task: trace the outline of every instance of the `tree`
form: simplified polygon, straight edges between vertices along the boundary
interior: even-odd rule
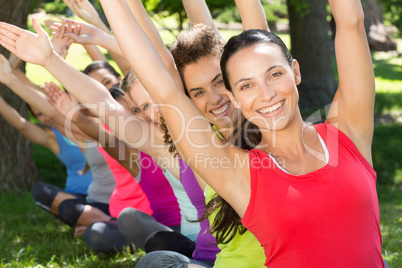
[[[0,116],[0,123],[2,127],[0,129],[0,186],[0,191],[19,190],[29,190],[39,179],[32,157],[30,142],[25,139],[19,132],[10,126]],[[0,11],[0,17],[2,21],[8,22],[18,26],[26,28],[27,22],[27,16],[29,12],[30,5],[30,1],[22,0],[16,0],[12,1],[4,0],[0,0],[0,4],[2,7]],[[27,117],[27,112],[24,103],[14,94],[2,84],[0,84],[0,93],[7,102],[14,107],[22,115]],[[4,48],[0,46],[0,51],[3,55],[8,56],[8,52]]]
[[[363,7],[365,15],[365,26],[370,49],[374,51],[385,51],[396,50],[397,46],[395,41],[391,37],[387,31],[383,23],[382,7],[378,4],[376,0],[365,0],[361,3],[363,3]]]
[[[330,103],[337,86],[332,65],[332,57],[333,53],[330,47],[330,40],[328,34],[327,12],[326,7],[326,1],[320,0],[287,0],[288,6],[289,22],[291,42],[291,51],[294,58],[297,59],[301,67],[302,81],[299,87],[300,100],[299,104],[303,114],[309,113],[321,108]]]
[[[385,14],[384,14],[387,18],[401,33],[402,29],[402,0],[381,0],[380,2],[384,7]]]
[[[183,30],[184,22],[188,19],[181,0],[174,1],[168,0],[143,0],[144,5],[149,13],[158,15],[161,18],[171,16],[175,17],[178,26],[178,30],[181,31]],[[213,16],[215,15],[224,9],[228,7],[234,6],[234,0],[205,0]],[[163,24],[163,20],[159,20],[158,23],[166,30],[170,30],[173,34],[173,29],[171,29],[167,26]]]

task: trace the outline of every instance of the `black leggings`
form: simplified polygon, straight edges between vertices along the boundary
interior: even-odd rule
[[[60,188],[46,183],[38,183],[33,187],[32,194],[34,199],[37,205],[46,210],[47,211],[49,211],[54,200],[57,194],[61,192],[63,193],[67,193],[68,192],[66,192]],[[85,200],[86,196],[87,195],[79,194],[68,193],[75,196],[78,199]]]
[[[73,228],[76,226],[78,218],[80,217],[84,210],[85,205],[89,205],[95,207],[99,209],[107,215],[109,215],[109,204],[86,202],[86,196],[81,194],[76,194],[68,193],[76,197],[76,199],[67,199],[61,202],[58,208],[59,218],[66,224]],[[67,193],[62,189],[52,185],[44,183],[39,183],[34,186],[32,191],[33,197],[37,205],[46,210],[49,211],[52,204],[57,194],[61,192],[63,193]]]

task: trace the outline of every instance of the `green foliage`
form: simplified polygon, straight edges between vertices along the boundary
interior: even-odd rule
[[[36,9],[42,5],[43,1],[44,0],[31,0],[30,5],[30,12],[29,12],[30,14],[35,12]]]
[[[264,3],[263,6],[265,13],[267,21],[270,23],[277,21],[282,18],[286,18],[288,15],[287,7],[285,2],[281,0],[273,1],[269,3]],[[241,19],[238,11],[235,6],[231,6],[223,9],[215,10],[216,18],[219,21],[224,23],[237,22],[241,23]]]
[[[299,15],[302,19],[303,17],[308,15],[310,11],[309,9],[309,5],[307,2],[307,0],[288,0],[288,4],[294,7],[297,14],[299,14]]]
[[[384,18],[399,29],[400,32],[402,28],[402,0],[383,0],[381,1],[384,6]]]
[[[36,9],[40,8],[44,9],[47,13],[54,14],[65,14],[67,9],[67,7],[63,0],[56,0],[52,1],[46,0],[31,0],[30,7],[30,13],[32,13],[36,12]]]
[[[65,14],[68,8],[64,2],[63,0],[56,0],[51,2],[45,3],[43,3],[43,7],[46,11],[47,13],[52,14]]]
[[[156,14],[159,16],[164,18],[172,16],[176,17],[177,24],[179,29],[183,29],[183,23],[187,20],[185,11],[183,5],[181,1],[161,0],[143,0],[144,5],[148,11],[152,14]],[[234,1],[228,0],[207,0],[206,2],[213,17],[217,16],[227,8],[234,7]]]

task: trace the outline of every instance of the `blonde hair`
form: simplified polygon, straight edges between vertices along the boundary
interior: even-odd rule
[[[130,70],[121,82],[120,85],[120,89],[128,94],[130,94],[132,87],[134,82],[138,81],[138,78],[135,73],[131,70]]]

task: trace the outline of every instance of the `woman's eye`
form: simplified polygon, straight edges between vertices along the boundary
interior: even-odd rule
[[[145,104],[143,108],[143,110],[146,110],[149,106],[149,104]]]
[[[279,76],[283,73],[279,72],[276,72],[272,74],[271,77],[274,78]]]
[[[221,85],[223,85],[223,80],[221,79],[222,80],[218,80],[215,84],[216,88],[217,87]]]
[[[197,91],[194,95],[194,97],[196,97],[200,96],[205,92],[203,91],[199,90],[201,91]]]
[[[240,89],[242,90],[247,89],[251,87],[251,84],[245,84],[243,85],[242,85]]]
[[[132,108],[132,111],[135,113],[139,113],[140,112],[140,108],[136,107]]]

